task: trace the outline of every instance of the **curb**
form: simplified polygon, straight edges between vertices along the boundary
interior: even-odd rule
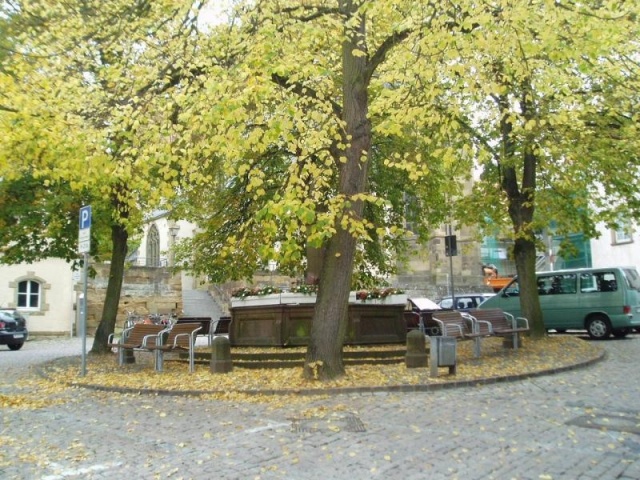
[[[272,396],[281,395],[313,396],[355,394],[402,393],[429,392],[458,388],[480,386],[512,382],[560,373],[590,366],[606,358],[606,352],[602,351],[595,357],[585,361],[561,367],[520,374],[459,381],[450,381],[433,384],[401,385],[366,387],[341,387],[322,389],[271,389],[231,390],[178,390],[156,389],[143,389],[123,387],[114,387],[92,384],[84,384],[72,382],[65,382],[66,386],[91,390],[125,394],[168,396],[199,396],[235,393],[249,395],[268,395]],[[46,372],[40,366],[36,369],[39,376],[49,379]]]

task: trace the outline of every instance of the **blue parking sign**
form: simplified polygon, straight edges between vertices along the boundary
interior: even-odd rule
[[[79,222],[79,226],[80,230],[87,229],[91,227],[91,206],[85,206],[80,209]]]

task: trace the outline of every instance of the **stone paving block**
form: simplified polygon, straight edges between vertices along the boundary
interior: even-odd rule
[[[262,404],[240,404],[198,398],[106,395],[80,389],[68,392],[66,402],[34,410],[0,409],[0,426],[3,448],[0,458],[0,478],[16,479],[55,478],[61,471],[86,473],[67,476],[59,480],[140,478],[249,479],[285,479],[305,480],[386,478],[391,480],[448,479],[538,479],[547,472],[554,480],[582,478],[591,479],[640,478],[640,442],[634,433],[607,432],[565,423],[591,411],[600,414],[636,414],[640,371],[627,368],[629,358],[640,358],[640,336],[633,334],[623,341],[598,342],[608,351],[607,359],[586,369],[512,383],[434,392],[341,395],[313,400],[308,405],[272,408]],[[315,419],[318,428],[295,431],[291,420],[304,418],[300,413],[313,407],[325,409],[328,414],[343,415],[338,422]],[[364,428],[350,428],[357,424],[352,418],[358,418]],[[75,458],[82,452],[87,458]]]

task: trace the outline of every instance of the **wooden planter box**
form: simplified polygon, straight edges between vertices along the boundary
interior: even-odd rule
[[[232,318],[229,334],[231,346],[295,346],[308,345],[315,304],[287,304],[281,303],[268,305],[234,306],[230,309]],[[406,343],[406,327],[403,315],[405,304],[380,304],[359,302],[355,304],[349,304],[347,329],[345,344],[355,344]]]

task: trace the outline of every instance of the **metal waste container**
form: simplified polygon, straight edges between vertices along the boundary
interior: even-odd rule
[[[438,377],[438,367],[449,367],[449,374],[456,374],[457,338],[445,336],[430,336],[430,373],[431,377]]]

